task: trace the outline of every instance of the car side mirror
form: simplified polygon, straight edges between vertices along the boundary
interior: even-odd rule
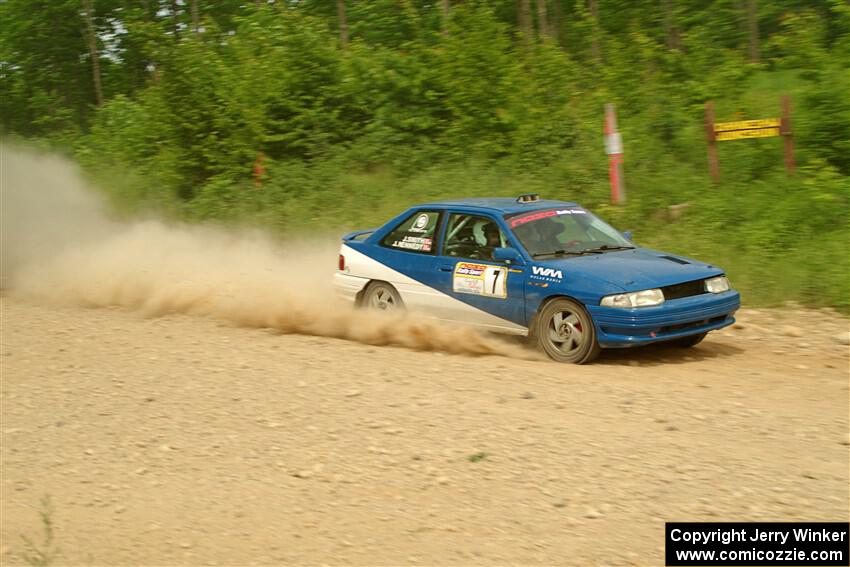
[[[515,248],[510,248],[498,247],[493,249],[493,260],[500,261],[510,264],[515,264],[520,265],[524,263],[522,257]]]
[[[626,231],[622,232],[622,234],[627,240],[632,241],[633,241],[633,235],[632,231]]]

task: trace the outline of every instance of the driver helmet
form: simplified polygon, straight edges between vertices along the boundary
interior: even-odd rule
[[[554,239],[563,232],[565,227],[560,223],[552,221],[551,219],[545,218],[531,224],[541,239],[545,239],[549,238]]]
[[[487,246],[488,242],[487,237],[487,225],[493,224],[489,221],[485,220],[477,220],[473,225],[473,236],[476,243],[480,246]]]

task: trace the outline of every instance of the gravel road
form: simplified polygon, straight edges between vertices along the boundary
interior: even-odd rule
[[[43,306],[7,297],[2,302],[2,564],[25,564],[23,535],[41,542],[40,499],[50,495],[59,565],[494,565],[662,565],[664,521],[776,520],[848,520],[848,320],[830,313],[790,309],[741,312],[737,327],[714,334],[690,351],[664,347],[604,353],[597,364],[579,367],[499,356],[477,357],[367,345],[336,339],[243,328],[205,318],[181,315],[147,318],[126,310]]]

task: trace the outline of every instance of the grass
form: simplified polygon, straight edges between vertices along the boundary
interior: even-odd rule
[[[35,567],[49,567],[60,555],[60,550],[56,545],[54,539],[54,523],[53,519],[54,509],[49,495],[45,495],[41,500],[41,508],[39,512],[43,532],[41,544],[37,543],[25,535],[21,534],[21,537],[24,543],[24,550],[21,555],[28,565]]]
[[[527,192],[539,192],[543,197],[578,201],[620,230],[633,230],[637,244],[713,263],[725,269],[743,295],[745,305],[776,306],[792,300],[811,307],[831,307],[850,314],[850,278],[846,179],[834,173],[801,169],[794,177],[784,174],[779,150],[775,152],[776,167],[767,172],[735,171],[733,161],[744,159],[746,155],[730,160],[722,184],[713,185],[706,174],[667,159],[655,165],[636,164],[626,169],[629,203],[621,208],[609,205],[605,173],[600,173],[594,180],[571,186],[571,171],[552,168],[529,172],[507,161],[458,163],[435,166],[406,177],[390,170],[358,171],[321,164],[284,166],[277,176],[259,189],[249,183],[243,186],[229,184],[205,189],[196,201],[154,210],[164,217],[265,229],[280,237],[305,234],[337,234],[379,226],[411,205],[437,200],[479,196],[514,196]],[[125,211],[133,209],[112,176],[109,191]],[[688,203],[680,218],[670,218],[669,205]],[[745,140],[739,147],[747,155],[775,149],[748,146]]]

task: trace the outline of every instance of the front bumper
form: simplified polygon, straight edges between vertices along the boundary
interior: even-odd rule
[[[587,305],[596,327],[598,343],[605,348],[618,348],[634,346],[680,338],[722,328],[735,322],[733,315],[740,306],[740,294],[733,289],[719,294],[708,293],[679,299],[670,300],[658,306],[626,309]]]

